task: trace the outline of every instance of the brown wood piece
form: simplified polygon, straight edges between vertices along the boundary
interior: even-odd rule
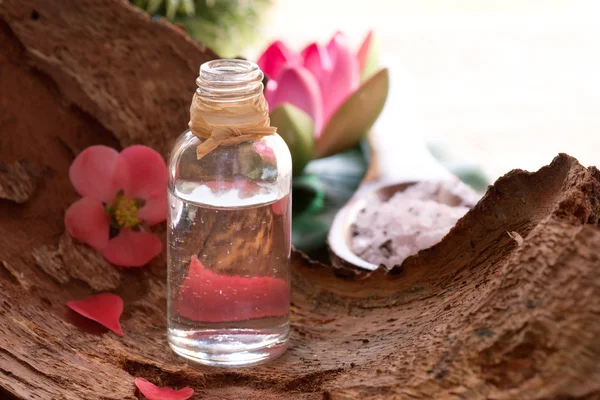
[[[123,0],[2,0],[0,6],[0,162],[9,165],[23,161],[36,166],[39,176],[22,204],[0,198],[0,399],[136,399],[133,377],[144,377],[157,384],[194,387],[197,398],[216,399],[352,399],[388,398],[411,399],[600,399],[600,171],[582,166],[564,154],[536,173],[515,170],[499,180],[441,243],[410,258],[389,273],[382,269],[365,274],[311,262],[296,252],[293,256],[292,332],[289,351],[270,365],[248,369],[224,370],[190,366],[167,350],[165,323],[165,262],[164,255],[145,268],[122,269],[102,274],[103,261],[64,236],[63,211],[78,197],[68,181],[67,170],[74,156],[88,145],[101,144],[117,147],[140,142],[154,147],[165,155],[173,140],[186,126],[190,101],[199,64],[216,56],[164,21],[155,21]],[[125,336],[121,338],[66,309],[65,302],[109,289],[125,298],[122,323]],[[524,239],[520,245],[506,233],[515,232]],[[18,173],[8,172],[7,179],[24,179]]]

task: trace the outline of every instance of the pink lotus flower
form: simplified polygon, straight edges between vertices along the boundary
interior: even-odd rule
[[[123,301],[119,296],[109,293],[103,293],[91,296],[81,300],[67,302],[67,306],[79,314],[85,317],[95,321],[106,327],[120,336],[123,336],[123,332],[119,322],[123,309]]]
[[[265,95],[271,109],[285,102],[293,104],[308,114],[314,121],[316,134],[318,137],[324,125],[344,101],[359,87],[360,79],[360,67],[366,65],[365,61],[371,40],[370,32],[357,55],[350,48],[347,38],[340,32],[336,32],[326,46],[316,43],[312,43],[305,47],[300,53],[296,53],[291,50],[281,41],[276,41],[269,46],[258,60],[258,65],[270,79],[267,85]]]
[[[135,378],[135,384],[142,394],[149,400],[186,400],[193,396],[194,390],[189,387],[185,387],[177,391],[168,386],[162,387],[158,387],[147,380],[143,378]]]
[[[297,54],[280,41],[273,42],[260,57],[257,63],[269,78],[265,91],[265,97],[269,105],[272,123],[290,147],[296,174],[300,173],[303,167],[314,156],[323,157],[347,150],[359,143],[375,121],[383,108],[387,96],[388,82],[387,70],[378,70],[371,31],[367,36],[356,53],[351,48],[346,37],[338,31],[326,45],[311,43]]]
[[[166,196],[167,172],[165,162],[159,154],[149,147],[138,145],[128,147],[120,153],[111,148],[99,145],[87,148],[77,156],[70,168],[69,177],[76,191],[83,197],[69,207],[65,215],[65,223],[67,230],[72,237],[83,242],[100,251],[107,260],[116,265],[131,267],[143,266],[162,251],[162,240],[145,229],[166,219],[167,200]]]

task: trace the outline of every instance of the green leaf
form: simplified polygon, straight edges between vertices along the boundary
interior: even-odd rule
[[[157,12],[160,8],[163,2],[163,0],[149,0],[147,5],[146,6],[146,11],[151,15]]]
[[[347,150],[357,145],[370,129],[380,114],[387,98],[389,83],[388,69],[382,69],[367,81],[341,105],[328,122],[316,143],[316,157],[324,157]]]
[[[195,6],[193,0],[182,0],[181,5],[179,8],[179,12],[180,11],[187,16],[194,16],[195,14]]]
[[[178,13],[173,22],[185,27],[186,32],[193,38],[199,41],[204,45],[209,47],[223,58],[236,57],[244,53],[245,49],[259,38],[261,33],[265,15],[273,2],[269,0],[242,1],[238,0],[194,0],[195,10],[194,14],[188,14]]]
[[[302,172],[310,160],[312,160],[314,151],[314,126],[310,117],[305,112],[290,104],[286,103],[279,106],[272,111],[270,115],[271,125],[277,127],[278,134],[284,139],[290,150],[292,158],[293,172],[293,176],[299,176]]]
[[[356,147],[348,151],[333,156],[312,161],[308,164],[303,175],[294,179],[293,183],[292,218],[292,242],[296,248],[306,252],[314,251],[325,247],[327,234],[336,214],[350,198],[358,187],[366,172],[368,164],[360,148]]]
[[[181,0],[167,0],[166,3],[166,16],[169,20],[173,20],[179,7],[180,3]]]
[[[249,45],[253,44],[260,36],[262,23],[269,7],[273,4],[272,0],[255,0],[249,1],[231,0],[128,0],[152,15],[160,15],[165,16],[174,23],[183,27],[189,36],[199,41],[204,45],[209,47],[222,57],[239,57]]]

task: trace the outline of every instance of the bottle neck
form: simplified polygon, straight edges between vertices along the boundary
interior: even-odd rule
[[[196,92],[203,100],[211,103],[243,101],[258,95],[262,95],[263,89],[263,73],[256,64],[245,60],[229,59],[220,59],[207,62],[203,64],[200,69],[200,73],[196,81],[198,88]]]
[[[262,92],[263,88],[262,80],[263,74],[256,64],[247,61],[225,59],[211,61],[202,65],[200,71],[200,75],[197,80],[198,86],[190,108],[190,118],[189,127],[192,133],[205,141],[197,147],[197,158],[199,159],[220,145],[234,145],[277,133],[275,128],[270,126],[269,112],[268,105]]]

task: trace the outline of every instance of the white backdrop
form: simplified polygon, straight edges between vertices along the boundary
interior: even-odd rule
[[[375,29],[380,43],[382,64],[391,69],[391,90],[386,108],[376,127],[377,135],[394,138],[408,169],[421,164],[425,169],[432,162],[424,148],[424,140],[443,141],[452,150],[474,162],[481,164],[492,180],[515,167],[534,170],[547,163],[559,152],[566,152],[578,158],[585,165],[600,165],[600,1],[552,0],[457,0],[395,0],[342,1],[330,0],[278,0],[271,13],[264,40],[250,55],[255,56],[271,39],[282,38],[299,49],[310,40],[326,41],[336,29],[344,31],[356,45],[369,28]]]

